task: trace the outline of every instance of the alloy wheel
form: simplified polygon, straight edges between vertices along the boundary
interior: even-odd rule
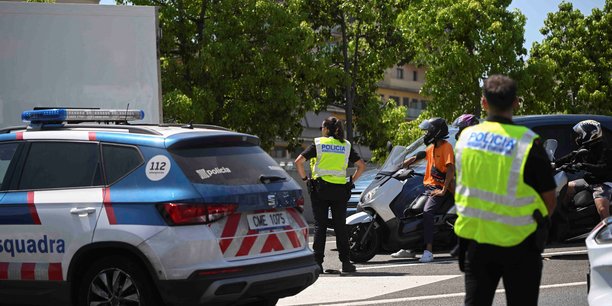
[[[139,291],[130,275],[118,268],[111,268],[100,271],[92,280],[89,286],[88,299],[88,306],[137,306],[141,304]]]

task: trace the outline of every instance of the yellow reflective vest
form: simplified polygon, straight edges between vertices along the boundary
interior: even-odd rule
[[[342,142],[332,137],[320,137],[314,139],[317,157],[313,169],[313,178],[321,177],[325,181],[335,184],[346,184],[346,171],[348,164],[351,148],[350,142],[346,141]]]
[[[537,225],[531,214],[538,208],[544,217],[549,213],[540,195],[530,186],[524,183],[524,170],[527,159],[535,139],[540,137],[526,127],[486,121],[482,124],[467,128],[462,132],[456,146],[457,185],[455,195],[458,218],[455,224],[455,233],[460,237],[498,246],[507,247],[518,245],[536,230]]]

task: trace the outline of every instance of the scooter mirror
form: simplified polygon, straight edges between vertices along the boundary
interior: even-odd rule
[[[544,143],[543,145],[546,152],[550,160],[553,161],[554,159],[554,154],[558,146],[558,141],[555,139],[547,139]]]

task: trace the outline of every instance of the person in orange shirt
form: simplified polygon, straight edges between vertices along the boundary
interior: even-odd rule
[[[424,142],[427,146],[425,153],[427,164],[423,181],[428,199],[424,207],[423,217],[424,237],[424,241],[426,248],[419,261],[424,263],[433,261],[434,257],[432,251],[433,247],[434,225],[434,214],[437,209],[447,198],[452,196],[455,167],[455,162],[453,149],[451,144],[445,140],[448,136],[448,127],[447,123],[444,119],[435,117],[424,121],[418,127],[425,131]],[[391,255],[395,258],[407,258],[414,257],[414,253],[408,250],[401,250]],[[423,154],[418,154],[409,158],[404,161],[404,167],[407,167],[418,160],[416,156]]]

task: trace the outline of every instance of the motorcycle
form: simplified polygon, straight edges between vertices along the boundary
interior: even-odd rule
[[[423,174],[425,170],[424,160],[414,164],[408,169],[403,168],[403,162],[415,149],[411,147],[395,146],[371,184],[364,190],[357,208],[358,212],[348,217],[346,223],[349,229],[350,257],[351,261],[359,263],[367,262],[377,254],[384,251],[396,251],[400,249],[408,249],[419,250],[423,248],[423,209],[428,196],[423,196],[425,189],[423,185]],[[448,196],[445,201],[436,211],[434,217],[434,247],[450,249],[458,242],[452,227],[457,217],[453,196]]]
[[[575,179],[583,177],[580,174],[581,170],[576,168],[577,159],[580,155],[589,153],[583,149],[575,152],[574,159],[569,163],[562,165],[554,165],[557,201],[557,206],[551,217],[551,230],[549,236],[549,242],[559,242],[570,241],[579,239],[588,234],[593,227],[600,221],[599,215],[593,199],[593,189],[588,185],[586,189],[576,193],[568,202],[566,199],[567,188],[571,175]],[[549,139],[544,142],[544,147],[551,161],[554,161],[554,156],[557,146],[557,141],[553,139]]]
[[[423,210],[427,197],[423,195],[425,190],[422,182],[425,169],[424,161],[413,164],[408,170],[402,167],[404,160],[415,151],[415,147],[396,146],[392,150],[387,160],[372,182],[363,192],[355,214],[348,217],[346,223],[349,229],[350,259],[354,262],[360,263],[367,262],[379,253],[396,251],[400,249],[408,249],[419,250],[423,248]],[[588,188],[575,194],[569,202],[564,201],[569,180],[577,178],[579,170],[572,165],[576,162],[555,168],[556,195],[559,203],[551,217],[551,228],[548,241],[553,242],[571,241],[590,231],[600,220],[592,196],[592,189]],[[438,249],[449,249],[456,245],[457,239],[454,233],[454,225],[457,215],[453,197],[448,197],[435,213],[434,220],[434,246]],[[550,139],[543,144],[552,162],[558,144],[556,140]],[[578,155],[585,152],[577,152]]]

